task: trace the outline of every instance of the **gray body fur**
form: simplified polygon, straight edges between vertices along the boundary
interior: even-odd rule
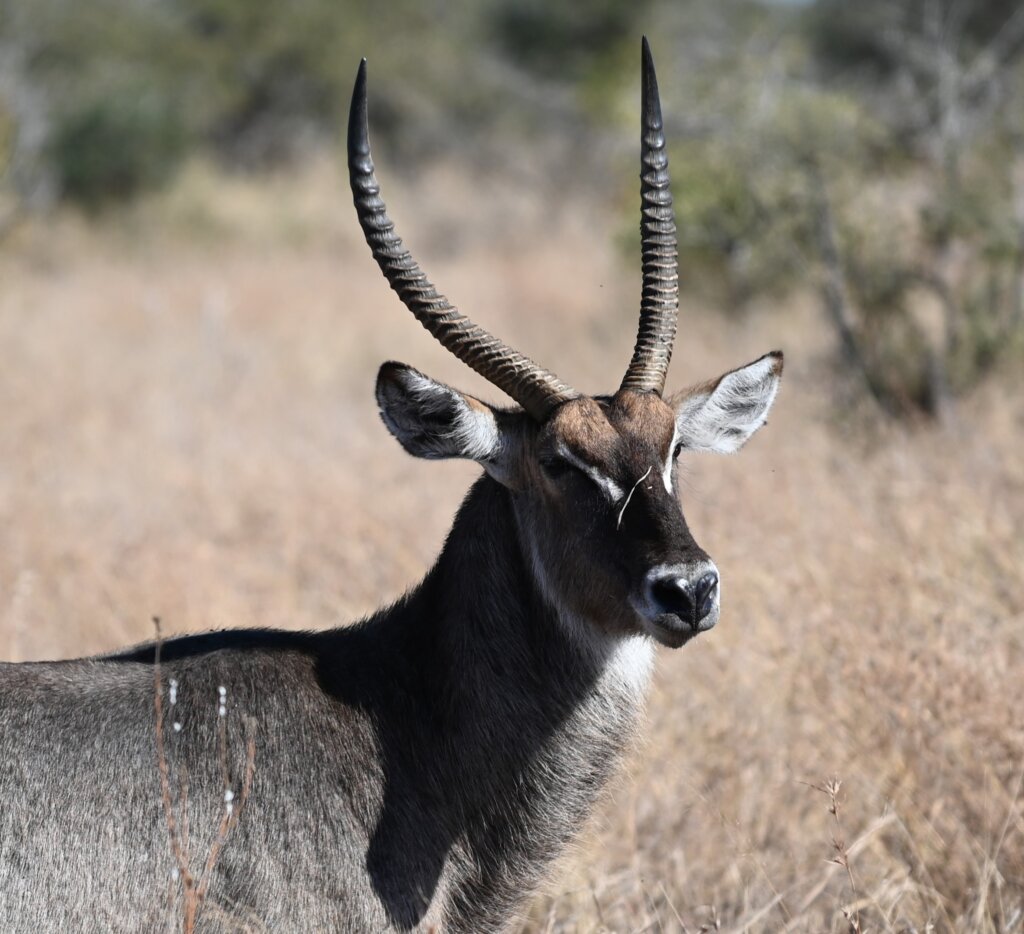
[[[346,931],[422,930],[487,932],[505,924],[585,818],[635,725],[643,692],[619,678],[607,652],[567,627],[541,595],[517,529],[512,494],[486,476],[470,490],[438,562],[421,585],[396,604],[356,626],[315,634],[240,630],[181,638],[164,643],[162,667],[166,753],[176,793],[185,785],[191,870],[202,870],[224,808],[217,730],[218,687],[226,687],[230,780],[237,793],[246,762],[243,717],[254,718],[255,756],[251,794],[219,855],[197,930]],[[60,662],[0,664],[0,932],[167,930],[181,909],[162,799],[155,730],[153,645],[110,656]],[[179,682],[177,705],[166,706],[169,679]]]

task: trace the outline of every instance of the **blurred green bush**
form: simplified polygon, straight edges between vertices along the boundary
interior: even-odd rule
[[[161,185],[169,178],[186,150],[186,130],[184,122],[174,106],[158,97],[132,94],[119,91],[71,110],[56,121],[49,155],[65,197],[93,210],[111,202],[128,200],[141,192]]]
[[[958,0],[758,2],[754,0],[600,0],[584,5],[563,0],[400,0],[371,6],[348,0],[144,0],[2,0],[0,15],[0,203],[52,191],[91,210],[165,184],[187,153],[203,148],[232,170],[278,167],[318,147],[338,148],[356,61],[371,57],[375,137],[388,139],[389,157],[416,162],[444,151],[481,167],[516,158],[531,119],[552,144],[530,147],[549,161],[552,191],[592,173],[595,186],[606,183],[589,154],[612,151],[636,120],[638,37],[647,31],[656,47],[671,146],[681,246],[688,286],[712,290],[731,309],[745,308],[753,298],[812,288],[835,329],[840,358],[869,396],[888,414],[945,416],[953,399],[1021,344],[1024,304],[1024,16],[1010,0]],[[621,196],[635,230],[635,183]]]
[[[457,125],[471,126],[487,113],[488,96],[501,79],[465,80],[476,69],[471,52],[488,57],[475,38],[487,32],[489,10],[468,0],[451,0],[442,13],[414,0],[398,0],[373,7],[350,0],[291,0],[280,5],[243,0],[35,0],[5,0],[0,6],[0,114],[46,125],[46,143],[39,153],[63,198],[90,207],[131,196],[166,182],[184,154],[201,147],[232,169],[258,170],[280,166],[321,145],[336,145],[343,126],[356,65],[363,54],[372,58],[376,134],[385,137],[402,124],[400,157],[428,153]],[[442,102],[449,117],[440,125],[434,120]],[[33,89],[32,112],[26,111],[27,89]],[[451,28],[437,29],[440,19]]]

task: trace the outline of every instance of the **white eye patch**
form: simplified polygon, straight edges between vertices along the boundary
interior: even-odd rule
[[[602,473],[596,468],[582,460],[563,444],[559,444],[556,450],[558,456],[587,476],[602,492],[609,501],[614,504],[621,500],[623,496],[623,490],[616,482]]]
[[[674,455],[679,439],[678,426],[674,431],[670,446],[669,445],[668,454],[662,473],[663,483],[667,492],[671,494],[673,491],[673,468],[675,459]]]

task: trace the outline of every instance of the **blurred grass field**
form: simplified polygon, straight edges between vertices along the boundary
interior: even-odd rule
[[[948,427],[895,427],[863,413],[836,414],[833,338],[815,302],[798,298],[733,318],[685,300],[669,389],[716,374],[779,346],[786,352],[786,378],[769,426],[736,458],[695,457],[686,464],[682,496],[690,527],[723,572],[722,624],[680,653],[660,650],[646,733],[586,834],[521,922],[528,931],[900,931],[1014,932],[1024,930],[1024,584],[1024,372],[1007,367],[965,399]],[[169,191],[93,226],[69,214],[23,229],[0,254],[0,413],[0,657],[19,660],[85,655],[149,638],[154,613],[172,633],[233,626],[327,627],[360,617],[415,583],[429,566],[477,467],[415,461],[404,454],[378,421],[371,389],[378,364],[393,357],[496,402],[501,397],[435,344],[388,290],[362,243],[340,171],[324,162],[291,179],[231,180],[196,165]],[[434,280],[469,314],[586,392],[614,389],[631,352],[639,290],[639,262],[616,251],[621,217],[596,200],[549,203],[488,178],[486,200],[459,173],[441,168],[387,186],[398,225]],[[837,817],[820,787],[837,776],[842,782]]]

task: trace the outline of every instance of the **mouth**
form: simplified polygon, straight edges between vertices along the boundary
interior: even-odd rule
[[[650,621],[651,635],[661,644],[674,649],[681,647],[698,635],[702,630],[693,628],[677,614],[669,613],[664,613]]]

